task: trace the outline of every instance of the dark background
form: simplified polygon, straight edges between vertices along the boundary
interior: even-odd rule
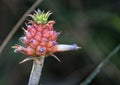
[[[100,62],[120,43],[120,0],[43,0],[43,1],[39,6],[38,8],[46,11],[51,10],[53,13],[50,18],[51,20],[55,20],[56,22],[55,26],[54,26],[56,31],[62,31],[61,35],[59,36],[58,41],[59,43],[72,44],[76,43],[77,44],[83,48],[81,50],[65,52],[56,53],[56,54],[60,59],[62,61],[61,63],[52,57],[46,57],[45,62],[40,82],[43,85],[81,85],[79,84],[87,78],[87,77]],[[13,53],[13,48],[12,50],[11,46],[17,43],[20,43],[19,38],[19,37],[23,35],[23,31],[20,27],[18,30],[9,42],[5,48],[0,56],[0,85],[27,85],[32,65],[32,61],[29,61],[22,64],[18,63],[25,58],[26,58],[26,56],[22,54],[18,53],[17,54]],[[0,46],[4,40],[15,24],[19,21],[22,16],[31,6],[36,0],[0,0]],[[114,56],[110,59],[109,63],[106,64],[102,69],[100,73],[94,79],[90,84],[91,85],[120,85],[120,52]],[[25,27],[24,22],[21,27]]]

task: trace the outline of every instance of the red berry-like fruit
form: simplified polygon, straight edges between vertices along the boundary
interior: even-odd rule
[[[47,13],[41,12],[38,10],[39,11],[34,11],[36,12],[32,15],[29,16],[32,17],[32,20],[28,20],[30,21],[26,24],[26,28],[23,28],[24,32],[24,36],[19,39],[21,41],[24,43],[24,46],[18,45],[13,46],[14,49],[15,47],[15,51],[13,52],[20,52],[26,55],[33,57],[38,57],[52,55],[54,57],[56,56],[52,54],[59,51],[63,51],[74,50],[78,49],[77,45],[73,44],[75,45],[71,45],[59,44],[58,45],[57,40],[58,34],[59,36],[61,32],[57,32],[55,31],[53,26],[55,23],[55,21],[48,21],[49,16],[52,14],[49,10]]]

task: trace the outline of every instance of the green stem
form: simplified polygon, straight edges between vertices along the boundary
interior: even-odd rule
[[[96,67],[92,73],[88,76],[86,80],[81,83],[80,85],[88,85],[97,75],[101,70],[102,67],[108,62],[110,58],[116,54],[119,50],[120,48],[120,44],[106,57],[97,67]]]
[[[44,56],[39,58],[41,59],[39,60],[37,59],[33,61],[33,65],[32,70],[30,76],[28,85],[38,85],[41,75],[43,66],[44,64]]]

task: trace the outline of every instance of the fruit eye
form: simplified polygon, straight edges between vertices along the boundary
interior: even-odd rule
[[[32,39],[28,42],[33,43],[33,39]]]
[[[57,44],[54,40],[53,43],[52,41],[53,46]]]
[[[38,50],[42,53],[45,51],[43,50],[45,49],[41,48]]]

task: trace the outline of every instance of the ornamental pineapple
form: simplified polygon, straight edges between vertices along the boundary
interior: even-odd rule
[[[49,16],[52,14],[49,10],[47,13],[41,12],[38,8],[38,11],[34,11],[36,12],[32,15],[29,15],[32,19],[28,21],[27,26],[26,24],[26,28],[22,28],[24,31],[24,36],[19,39],[20,41],[24,43],[24,46],[23,46],[16,44],[16,45],[12,47],[16,49],[14,51],[15,53],[20,52],[32,58],[37,58],[42,56],[46,57],[46,56],[50,55],[54,57],[59,60],[53,53],[61,51],[75,50],[79,48],[76,44],[70,45],[62,44],[58,44],[57,39],[60,34],[60,32],[56,32],[54,29],[53,25],[55,24],[55,21],[48,21]]]

